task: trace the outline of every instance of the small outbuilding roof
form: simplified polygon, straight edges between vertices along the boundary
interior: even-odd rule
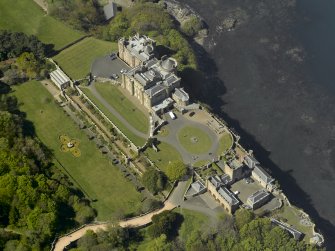
[[[103,9],[106,20],[110,20],[111,18],[115,17],[117,8],[116,9],[116,4],[114,2],[110,2],[110,3],[104,6]]]
[[[70,80],[68,76],[60,69],[59,68],[57,69],[56,70],[51,72],[50,75],[51,78],[55,83],[56,84],[61,87],[62,85],[67,83],[71,81]]]
[[[252,205],[260,201],[267,199],[270,195],[267,191],[263,190],[259,190],[257,191],[248,197],[247,201]]]

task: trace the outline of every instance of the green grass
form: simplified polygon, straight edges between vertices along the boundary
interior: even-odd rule
[[[226,132],[221,136],[221,137],[219,141],[219,147],[217,151],[218,156],[219,155],[222,155],[224,153],[229,149],[232,147],[233,143],[233,139],[231,134]]]
[[[146,140],[136,135],[125,126],[120,120],[103,105],[91,92],[90,90],[84,87],[80,88],[98,108],[117,126],[136,146],[142,146],[145,144]]]
[[[132,184],[124,178],[118,168],[112,165],[108,159],[99,152],[94,143],[88,140],[86,136],[63,111],[63,110],[54,103],[51,95],[39,82],[33,81],[15,87],[14,95],[16,95],[21,105],[20,109],[26,113],[28,121],[32,121],[37,135],[46,146],[53,151],[54,156],[62,165],[73,178],[85,191],[92,199],[98,200],[92,204],[97,211],[99,220],[108,220],[114,211],[122,209],[126,213],[134,213],[140,205],[140,195],[135,189]],[[81,156],[77,158],[73,157],[70,153],[64,153],[60,151],[60,143],[58,137],[62,134],[66,134],[72,138],[80,139],[79,148],[81,152]]]
[[[224,173],[223,172],[221,168],[215,163],[212,163],[212,167],[216,172],[219,176],[220,175]]]
[[[91,65],[96,58],[107,54],[117,49],[117,44],[115,43],[104,41],[90,37],[86,38],[70,47],[64,50],[53,58],[68,75],[74,80],[83,78],[88,75],[90,71]]]
[[[178,139],[181,145],[189,152],[194,154],[198,154],[205,153],[210,150],[211,146],[212,146],[212,142],[210,138],[207,133],[202,130],[195,127],[189,126],[184,126],[178,133]],[[196,142],[191,140],[193,137],[196,138]]]
[[[193,164],[193,167],[198,168],[196,167],[201,167],[209,163],[211,161],[207,160],[200,160],[196,162]]]
[[[159,150],[160,151],[156,152],[151,148],[146,148],[145,152],[148,156],[163,172],[166,171],[166,168],[170,161],[181,160],[182,160],[181,156],[177,150],[173,147],[167,143],[162,142],[156,146]]]
[[[305,234],[304,240],[308,242],[309,242],[309,240],[313,235],[313,231],[311,226],[305,226],[300,224],[299,212],[298,209],[284,205],[280,214],[279,212],[279,216],[286,219],[288,224],[292,225],[293,227],[302,232]]]
[[[54,49],[57,50],[82,37],[84,34],[67,26],[63,23],[44,13],[40,7],[31,0],[0,0],[0,29],[5,29],[13,31],[22,32],[28,34],[35,35],[43,42],[47,44],[54,44]]]
[[[126,97],[122,93],[118,88],[118,87],[109,83],[98,83],[94,85],[99,93],[114,109],[118,111],[119,114],[123,115],[125,120],[126,120],[135,128],[139,131],[144,132],[142,133],[147,133],[149,129],[149,120],[148,115],[143,112],[139,109]]]

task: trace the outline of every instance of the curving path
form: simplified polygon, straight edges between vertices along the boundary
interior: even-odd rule
[[[96,89],[94,83],[92,83],[87,87],[84,88],[90,89],[91,92],[109,111],[122,122],[124,126],[125,126],[133,133],[137,136],[147,139],[149,135],[149,132],[146,134],[137,130],[133,125],[132,125],[117,111],[104,99]]]
[[[150,223],[153,216],[162,212],[166,210],[171,210],[177,207],[183,200],[184,192],[187,186],[187,181],[178,182],[178,186],[174,190],[168,200],[164,202],[164,206],[160,209],[152,212],[148,214],[123,221],[120,221],[119,223],[121,227],[137,227],[144,226]],[[81,238],[85,234],[87,230],[91,230],[95,232],[101,229],[106,229],[109,223],[97,223],[99,224],[86,226],[72,233],[62,237],[58,239],[53,250],[54,251],[63,251],[70,243],[75,241]]]
[[[102,223],[100,224],[86,226],[66,236],[62,237],[58,239],[54,248],[53,251],[63,251],[67,245],[68,246],[71,243],[81,238],[85,234],[87,230],[91,230],[95,232],[99,230],[100,229],[104,230],[108,227],[108,223]],[[162,212],[166,210],[171,210],[175,208],[176,206],[167,200],[164,204],[164,207],[158,210],[140,217],[138,217],[123,221],[120,221],[119,224],[122,227],[137,227],[144,226],[150,223],[153,216]]]
[[[166,125],[169,131],[169,136],[157,136],[158,140],[169,144],[175,148],[181,155],[184,163],[192,163],[197,162],[201,160],[208,160],[212,158],[216,153],[219,146],[219,140],[216,134],[207,126],[198,122],[185,118],[185,116],[178,113],[177,115],[178,117],[177,119],[173,120],[167,116],[166,117],[168,124]],[[207,152],[199,154],[193,154],[188,152],[180,143],[178,139],[178,134],[181,129],[186,126],[191,126],[200,129],[208,134],[212,142],[212,146]],[[192,158],[196,155],[196,159]]]

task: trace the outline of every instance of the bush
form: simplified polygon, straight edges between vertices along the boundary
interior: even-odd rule
[[[191,17],[191,18],[187,20],[181,25],[181,29],[183,33],[190,37],[195,35],[199,32],[202,27],[202,23],[200,19],[198,17],[194,16]]]
[[[179,214],[175,212],[171,211],[165,211],[161,213],[153,216],[152,219],[152,224],[148,229],[148,233],[152,238],[156,238],[163,234],[164,234],[169,238],[171,238],[176,231],[177,233],[178,227],[179,226],[182,220],[182,216]]]
[[[151,192],[155,194],[156,194],[161,191],[164,190],[166,184],[166,180],[163,174],[155,169],[154,168],[150,168],[143,174],[142,178],[142,182],[145,187]]]

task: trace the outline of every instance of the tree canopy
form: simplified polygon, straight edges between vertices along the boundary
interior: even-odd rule
[[[138,3],[131,7],[124,10],[115,17],[106,28],[102,28],[101,34],[102,38],[107,40],[116,41],[121,37],[127,37],[139,33],[148,35],[154,39],[160,44],[167,47],[172,51],[172,55],[178,62],[178,70],[181,71],[186,68],[197,69],[197,60],[194,52],[187,40],[178,29],[179,28],[175,23],[173,19],[161,5],[148,2],[146,3]]]
[[[16,98],[4,94],[0,94],[0,226],[7,229],[15,229],[14,233],[5,234],[0,232],[0,250],[41,250],[50,245],[57,231],[66,229],[75,225],[84,223],[96,216],[95,213],[86,200],[75,195],[76,191],[70,184],[67,177],[51,163],[52,155],[40,141],[33,135],[26,133],[24,125],[27,123],[18,108]],[[80,218],[85,211],[85,219]],[[15,234],[18,231],[19,235]]]
[[[72,1],[64,0],[54,0],[49,3],[48,11],[51,15],[56,17],[59,19],[64,21],[75,28],[81,30],[88,31],[92,30],[105,21],[103,12],[102,7],[97,0],[70,0]]]
[[[34,54],[37,58],[42,59],[46,55],[47,51],[47,46],[38,40],[37,36],[31,35],[27,35],[21,32],[13,32],[2,30],[0,33],[0,61],[5,60],[9,58],[14,58],[20,55],[25,52],[30,52]]]
[[[145,187],[151,192],[155,194],[163,190],[164,190],[166,182],[166,178],[164,177],[162,173],[157,170],[153,168],[148,168],[143,174],[142,178],[142,182]]]

